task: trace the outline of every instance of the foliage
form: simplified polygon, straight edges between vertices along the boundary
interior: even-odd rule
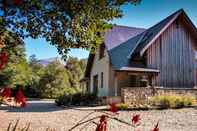
[[[80,89],[82,88],[80,83],[80,79],[82,78],[84,74],[87,61],[88,60],[84,59],[79,60],[78,58],[70,57],[69,58],[66,63],[66,68],[68,71],[69,79],[71,86],[72,87]]]
[[[57,97],[63,94],[68,91],[71,86],[69,82],[68,72],[65,70],[64,66],[57,62],[52,62],[54,63],[49,64],[45,69],[44,75],[41,77],[38,87],[40,92],[41,90],[41,95],[42,97],[53,98]]]
[[[142,0],[118,0],[114,1],[102,0],[93,1],[95,0],[78,1],[68,0],[70,1],[60,0],[31,0],[33,1],[25,0],[13,0],[9,1],[5,0],[2,0],[0,4],[0,28],[12,31],[16,35],[21,38],[30,37],[34,38],[43,37],[53,45],[57,47],[60,54],[66,54],[69,48],[83,48],[88,49],[93,48],[98,45],[102,43],[104,32],[112,26],[108,22],[115,18],[118,18],[122,16],[122,12],[120,8],[121,5],[130,3],[135,4],[139,3]]]
[[[35,56],[31,56],[29,62],[26,60],[24,51],[25,51],[23,46],[17,46],[18,51],[16,55],[13,51],[9,56],[9,60],[8,64],[5,69],[0,71],[0,87],[4,87],[8,85],[16,90],[20,89],[21,87],[24,91],[25,95],[28,97],[44,97],[53,98],[66,93],[67,92],[81,92],[82,90],[81,83],[80,85],[80,80],[83,76],[86,64],[86,60],[85,59],[79,60],[75,58],[70,57],[67,62],[68,63],[66,68],[61,64],[56,61],[52,62],[52,63],[45,67],[38,63],[38,61]],[[18,61],[14,61],[15,58]]]
[[[39,89],[39,84],[40,80],[43,76],[45,72],[45,71],[44,67],[40,64],[39,64],[37,59],[35,55],[31,55],[33,56],[30,56],[29,61],[29,65],[28,65],[31,71],[32,78],[31,81],[27,87],[25,87],[24,92],[25,90],[25,95],[29,97],[41,97],[41,93],[42,93]]]
[[[11,53],[17,54],[17,49],[15,47],[19,45],[23,45],[24,43],[16,34],[12,32],[7,30],[4,28],[0,28],[0,51],[7,51],[9,55]],[[0,26],[2,26],[1,24]]]
[[[129,109],[129,105],[125,103],[121,103],[116,105],[119,111],[120,110],[128,110]]]
[[[45,67],[38,63],[38,61],[35,56],[31,56],[29,63],[29,65],[32,71],[32,75],[33,77],[31,86],[25,88],[33,92],[36,92],[37,96],[43,97],[54,98],[64,94],[68,94],[72,93],[81,92],[82,90],[81,83],[80,85],[80,80],[83,76],[86,64],[86,60],[84,59],[79,60],[79,59],[71,57],[66,61],[66,67],[57,61],[55,61],[51,63]]]
[[[0,55],[0,70],[4,69],[6,65],[8,62],[8,56],[7,52],[1,52]]]
[[[15,86],[20,85],[22,87],[23,87],[27,86],[30,82],[32,78],[31,73],[31,71],[28,65],[28,63],[25,57],[25,50],[23,45],[19,45],[16,47],[12,49],[14,50],[9,49],[8,51],[7,49],[9,56],[9,60],[7,65],[6,68],[0,71],[0,75],[2,79],[0,81],[0,86],[4,86],[9,85],[13,87],[17,87]],[[18,49],[17,50],[15,53],[14,49]]]
[[[193,102],[195,102],[195,98],[191,96],[187,96],[171,95],[162,95],[158,96],[154,96],[152,99],[151,97],[151,103],[153,106],[157,106],[161,108],[178,108],[187,107],[192,105],[196,103]]]
[[[73,93],[69,94],[65,94],[58,97],[55,101],[58,106],[65,105],[65,106],[70,105],[88,105],[96,102],[97,100],[97,96],[94,94],[88,94],[78,93],[72,94]]]

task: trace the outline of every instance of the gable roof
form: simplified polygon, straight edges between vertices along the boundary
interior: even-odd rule
[[[152,27],[147,30],[145,36],[143,38],[140,42],[140,44],[136,50],[136,52],[140,51],[140,55],[142,56],[143,54],[150,45],[165,31],[179,16],[183,16],[184,18],[184,20],[186,20],[192,28],[194,30],[194,34],[196,34],[197,36],[197,30],[195,26],[187,15],[183,9],[181,9],[169,16],[165,19]]]
[[[142,28],[130,27],[118,25],[114,25],[112,29],[106,32],[104,39],[105,46],[107,50],[108,51],[118,46],[129,39],[144,31],[145,29]],[[87,64],[85,73],[85,77],[89,76],[89,75],[91,68],[94,58],[95,55],[90,53],[89,55]]]
[[[172,24],[180,15],[182,15],[188,20],[190,24],[196,32],[197,35],[197,33],[196,28],[191,21],[187,16],[183,9],[181,9],[166,18],[155,25],[146,30],[142,33],[132,38],[109,51],[109,53],[112,65],[116,70],[118,70],[122,67],[131,65],[130,64],[130,59],[131,59],[133,54],[141,53],[139,54],[142,55],[147,48]]]
[[[178,17],[182,12],[185,12],[182,10],[183,9],[179,10],[166,18],[155,25],[151,27],[147,30],[146,31],[142,38],[139,42],[139,44],[137,48],[136,47],[135,52],[139,52],[140,51],[146,46],[153,40],[156,40],[158,38],[158,34],[159,35],[165,31]]]
[[[144,55],[143,54],[148,47],[168,28],[180,15],[183,15],[192,28],[196,35],[197,37],[197,30],[196,28],[184,11],[185,10],[181,9],[166,18],[155,25],[146,30],[140,30],[143,32],[136,34],[138,35],[134,35],[129,39],[125,39],[125,41],[118,41],[123,43],[116,44],[115,45],[113,40],[119,35],[116,36],[116,34],[122,35],[126,34],[116,31],[112,31],[113,35],[107,34],[107,36],[115,36],[110,39],[106,41],[105,39],[105,44],[107,47],[108,52],[110,59],[110,61],[112,65],[115,70],[119,70],[121,67],[125,67],[130,65],[130,60],[133,54],[138,53],[140,53],[140,55]],[[92,65],[90,60],[89,63],[90,65],[86,67],[87,70],[87,74],[91,72],[88,72],[88,70],[92,69],[91,68],[91,64]],[[95,58],[90,57],[93,59]],[[115,46],[112,45],[114,44]],[[87,69],[88,68],[90,68],[90,69]]]

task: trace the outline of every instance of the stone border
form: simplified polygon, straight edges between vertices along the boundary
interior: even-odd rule
[[[154,88],[148,87],[125,87],[121,89],[121,94],[122,102],[124,103],[136,105],[141,105],[146,103],[152,96],[159,95],[187,95],[195,97],[197,100],[197,89],[195,88],[166,88],[158,87]]]

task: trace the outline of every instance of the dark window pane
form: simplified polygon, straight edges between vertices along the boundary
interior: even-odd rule
[[[103,88],[103,72],[101,72],[101,88]]]
[[[101,44],[99,48],[99,59],[103,58],[104,56],[105,45],[103,44]]]

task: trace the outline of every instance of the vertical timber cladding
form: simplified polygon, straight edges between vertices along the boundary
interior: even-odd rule
[[[147,53],[147,63],[148,67],[160,69],[160,73],[154,78],[153,79],[153,83],[156,85],[154,86],[172,87],[176,88],[181,87],[194,87],[195,85],[195,78],[196,80],[195,71],[195,56],[194,41],[190,33],[185,24],[179,21],[175,21],[172,25],[170,25],[166,31],[148,48]]]

